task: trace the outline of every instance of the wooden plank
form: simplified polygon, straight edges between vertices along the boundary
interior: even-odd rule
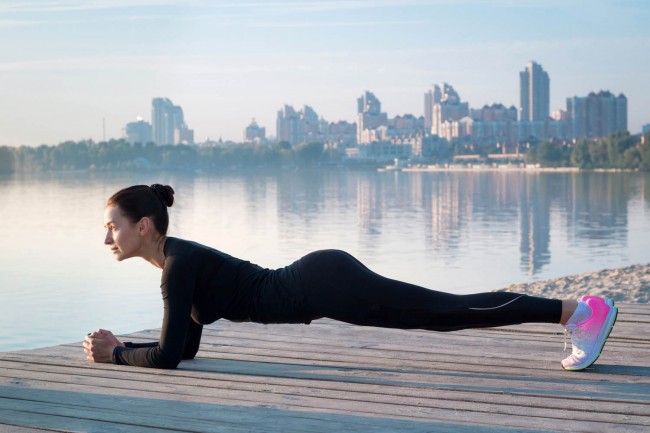
[[[156,416],[160,413],[180,411],[189,412],[191,416],[182,419],[174,429],[136,426],[128,416],[123,424],[118,421],[105,422],[86,418],[76,418],[77,414],[66,418],[46,413],[41,414],[13,412],[0,409],[0,419],[7,417],[20,420],[26,415],[30,416],[29,425],[59,425],[67,431],[104,432],[167,432],[171,431],[216,433],[223,432],[325,432],[339,431],[364,433],[415,432],[434,431],[442,433],[494,433],[494,428],[487,426],[471,425],[433,421],[426,422],[406,420],[367,418],[355,416],[326,413],[287,412],[273,408],[256,407],[252,408],[245,408],[237,413],[232,414],[230,420],[222,420],[224,413],[223,407],[192,407],[184,411],[184,402],[172,402],[168,406],[156,404],[154,415],[148,412],[137,414],[139,420],[146,416]],[[108,415],[119,415],[129,411],[128,406],[117,410]],[[204,414],[213,415],[209,421],[196,420]],[[508,428],[500,431],[513,432],[521,430]],[[169,421],[164,416],[161,422]],[[49,410],[43,405],[43,412]]]
[[[482,375],[465,375],[431,374],[426,372],[408,371],[401,372],[392,370],[389,372],[349,368],[345,370],[322,368],[318,369],[311,366],[293,366],[237,361],[221,362],[197,361],[185,364],[186,369],[168,373],[164,378],[166,383],[175,383],[176,377],[181,377],[182,383],[193,383],[192,379],[199,378],[215,388],[225,384],[227,380],[240,383],[255,383],[263,376],[265,385],[274,386],[284,384],[284,381],[290,379],[289,385],[300,381],[299,386],[309,386],[322,389],[340,390],[349,388],[350,384],[354,384],[355,389],[376,392],[375,386],[391,387],[390,396],[400,392],[404,395],[423,395],[421,391],[413,394],[408,391],[397,391],[395,387],[421,387],[434,390],[436,399],[440,397],[439,390],[468,390],[478,396],[487,395],[486,400],[492,398],[489,394],[529,394],[544,397],[573,395],[575,399],[588,398],[591,402],[599,399],[610,401],[627,398],[630,394],[633,403],[648,392],[648,386],[632,382],[626,391],[618,390],[614,394],[603,382],[601,375],[592,374],[592,380],[567,380],[557,385],[553,379],[540,380],[537,376],[527,376],[505,382],[503,377],[486,374]],[[76,374],[87,376],[99,375],[103,378],[126,378],[130,376],[120,371],[97,371],[89,368]],[[32,366],[26,365],[21,369],[49,372],[57,372],[60,368],[42,365]],[[27,377],[27,373],[13,373],[9,363],[3,363],[5,377]],[[134,380],[157,383],[162,379],[157,375],[139,375]],[[67,380],[68,371],[65,371],[63,381]],[[218,381],[212,385],[211,380]]]
[[[453,355],[440,359],[437,355],[419,354],[420,359],[401,359],[402,356],[416,358],[413,354],[396,353],[392,358],[371,359],[367,350],[360,350],[344,358],[339,353],[319,352],[312,354],[306,352],[294,354],[290,350],[288,354],[280,353],[276,349],[260,350],[253,348],[243,348],[221,347],[214,352],[201,350],[200,355],[218,359],[235,359],[272,362],[321,365],[336,363],[340,366],[357,365],[370,367],[401,368],[421,369],[431,371],[451,371],[468,373],[488,371],[493,374],[509,375],[516,376],[529,373],[530,368],[534,368],[538,375],[542,369],[546,377],[552,377],[561,380],[577,377],[576,373],[566,372],[560,369],[558,361],[560,357],[556,355],[548,357],[549,361],[540,362],[532,359],[527,359],[522,363],[522,367],[509,367],[505,365],[490,366],[489,364],[503,364],[502,360],[490,360],[479,354],[474,360],[475,365],[466,365],[458,363],[453,363]],[[604,355],[595,367],[593,371],[610,374],[614,373],[632,376],[635,381],[648,383],[648,369],[640,366],[616,365],[602,364],[607,359]],[[56,356],[67,357],[66,362],[72,362],[70,351],[74,350],[78,362],[82,365],[86,363],[79,348],[59,348],[52,349],[58,353],[44,354],[45,357]],[[531,358],[537,358],[538,354],[532,352]],[[579,373],[578,376],[583,377],[586,373]],[[21,357],[12,355],[13,360]]]
[[[575,389],[574,392],[575,394]],[[563,402],[562,404],[564,404]],[[220,378],[220,380],[221,380],[221,379]]]
[[[476,333],[472,337],[464,336],[458,337],[461,343],[453,344],[438,341],[437,336],[429,339],[418,339],[416,343],[408,344],[407,337],[398,343],[386,343],[386,338],[381,336],[384,330],[380,330],[375,334],[379,337],[372,342],[367,335],[358,342],[345,342],[340,338],[335,345],[329,345],[321,340],[314,340],[307,333],[298,338],[292,336],[284,337],[271,332],[268,336],[257,333],[225,332],[216,337],[208,334],[202,344],[202,356],[210,356],[209,352],[227,353],[239,348],[248,347],[262,349],[266,348],[276,350],[281,346],[299,357],[302,353],[314,350],[308,343],[318,345],[321,357],[333,350],[338,354],[362,355],[368,359],[375,358],[392,358],[397,355],[392,351],[397,351],[400,358],[407,357],[410,361],[419,360],[426,362],[434,362],[438,359],[442,362],[458,362],[458,344],[462,344],[463,352],[471,356],[462,361],[482,366],[502,363],[501,359],[521,361],[523,368],[532,362],[541,360],[555,363],[553,369],[559,368],[559,360],[568,354],[561,350],[562,338],[555,338],[550,341],[530,344],[528,340],[512,339],[509,335]],[[649,358],[642,356],[647,352],[645,348],[632,346],[627,342],[620,342],[613,338],[608,343],[602,359],[615,358],[625,362],[627,356],[632,361],[639,361],[650,367]],[[344,347],[346,343],[353,344],[354,348]],[[486,342],[490,347],[486,348]]]
[[[192,391],[189,387],[210,388],[208,394],[214,393],[216,389],[265,392],[270,390],[274,394],[309,395],[322,398],[374,401],[394,404],[400,397],[435,400],[438,405],[443,400],[489,404],[530,407],[545,407],[549,409],[566,409],[566,395],[571,395],[575,410],[585,411],[588,407],[599,412],[614,414],[637,415],[644,417],[650,416],[649,404],[630,399],[624,401],[625,393],[615,395],[610,392],[598,392],[599,383],[568,384],[560,390],[555,387],[534,387],[534,383],[522,378],[520,386],[514,385],[507,389],[503,388],[502,381],[489,378],[468,382],[432,383],[423,382],[427,375],[413,376],[408,381],[404,378],[361,377],[344,377],[332,382],[331,377],[313,374],[306,379],[299,374],[277,378],[267,374],[263,385],[258,384],[260,372],[247,367],[244,372],[236,375],[219,373],[179,377],[165,377],[164,386],[174,385],[175,392],[188,394]],[[54,367],[29,370],[30,366],[24,366],[22,370],[7,368],[5,364],[2,376],[9,378],[17,377],[56,383],[65,383],[89,385],[107,383],[116,388],[119,381],[126,380],[128,385],[132,379],[119,372],[103,372],[102,377],[88,376],[70,376],[70,368]],[[154,385],[144,388],[149,391],[155,391],[160,383],[151,379],[138,378],[140,382]],[[517,396],[517,402],[513,404],[512,397]],[[354,383],[354,389],[350,390],[349,383]],[[196,370],[206,374],[206,369]]]
[[[531,353],[517,366],[510,366],[501,359],[495,359],[484,356],[479,360],[455,362],[454,355],[446,355],[442,358],[435,354],[420,354],[418,359],[412,354],[397,353],[391,357],[372,358],[368,350],[359,350],[348,355],[342,355],[338,352],[282,352],[277,350],[242,347],[223,346],[213,350],[202,350],[198,353],[200,357],[223,360],[240,360],[309,365],[328,365],[343,367],[352,365],[388,369],[422,369],[426,371],[466,373],[482,373],[489,372],[496,375],[509,376],[528,375],[532,368],[539,374],[543,371],[545,376],[563,380],[577,377],[576,373],[563,371],[559,364],[559,352],[552,355]],[[591,371],[603,373],[614,373],[613,367],[617,373],[632,376],[637,383],[647,383],[650,379],[647,375],[648,369],[640,366],[612,365],[603,364],[608,358],[604,355]],[[79,348],[54,348],[47,356],[62,356],[71,350],[81,355]],[[31,356],[11,355],[4,359],[29,360]],[[78,363],[83,365],[86,361],[78,358]],[[589,372],[577,373],[583,378]],[[543,360],[535,359],[543,356],[547,358]],[[182,362],[181,367],[187,364]],[[410,358],[405,360],[402,356]]]
[[[59,408],[51,409],[52,413],[39,412],[30,410],[26,411],[15,408],[7,409],[0,405],[0,419],[4,422],[14,422],[26,426],[26,431],[34,432],[35,431],[70,431],[97,433],[102,433],[108,431],[118,433],[169,433],[175,430],[165,429],[156,429],[129,424],[125,425],[113,420],[99,421],[88,416],[84,417],[73,417],[59,414]],[[42,407],[46,407],[45,403]]]
[[[458,417],[459,412],[479,419],[481,424],[498,425],[506,414],[510,426],[521,427],[552,428],[552,431],[565,431],[564,426],[578,421],[591,431],[628,431],[644,425],[638,422],[643,417],[603,415],[599,417],[594,415],[588,419],[575,419],[571,414],[585,414],[585,411],[578,411],[538,408],[532,413],[527,407],[513,413],[512,406],[473,404],[468,414],[466,402],[458,401],[450,403],[448,408],[426,406],[424,399],[418,405],[406,404],[400,398],[391,403],[372,402],[372,405],[365,401],[316,398],[308,396],[293,396],[287,406],[287,401],[265,393],[236,392],[222,389],[217,396],[201,390],[200,395],[196,396],[196,390],[191,394],[175,394],[171,396],[163,392],[151,396],[153,391],[136,388],[129,391],[129,398],[136,398],[127,406],[137,409],[137,414],[142,414],[144,410],[160,411],[161,400],[171,399],[176,404],[183,402],[199,403],[196,399],[200,397],[201,404],[219,405],[219,417],[223,416],[223,405],[233,404],[269,407],[284,411],[298,410],[303,411],[353,415],[357,417],[386,418],[421,421],[425,422],[430,419],[447,422],[457,422],[463,419]],[[122,395],[115,388],[97,387],[82,387],[66,384],[55,391],[47,390],[35,390],[33,383],[27,390],[36,395],[38,402],[44,402],[53,404],[64,401],[66,405],[79,403],[70,400],[81,394],[92,393],[97,400],[97,392],[107,392]],[[112,401],[103,396],[98,407],[112,412],[128,410],[120,406],[118,410],[114,406],[122,398],[114,395]],[[150,427],[169,426],[173,420],[146,419],[131,422]],[[16,398],[8,388],[0,388],[0,392],[7,398]],[[17,393],[22,400],[29,399],[24,388]],[[180,409],[175,407],[173,414],[178,414]],[[196,409],[191,407],[189,414],[195,413]],[[150,404],[159,408],[149,409]],[[100,416],[93,411],[93,417]],[[627,430],[620,430],[623,425]],[[207,416],[200,411],[202,417]],[[92,418],[103,420],[108,418]],[[56,395],[50,396],[53,391]],[[148,387],[155,386],[150,383]]]
[[[609,380],[601,374],[594,373],[587,376],[581,373],[579,378],[572,380],[570,372],[565,374],[563,383],[555,384],[556,379],[532,374],[515,378],[487,373],[479,375],[436,373],[423,371],[366,369],[361,367],[337,368],[296,365],[288,365],[266,362],[224,361],[205,360],[201,359],[183,364],[184,369],[167,373],[166,381],[173,377],[192,378],[200,377],[204,380],[210,380],[215,377],[220,381],[229,375],[239,381],[246,381],[245,376],[250,375],[255,382],[262,375],[267,383],[276,384],[284,379],[320,380],[333,389],[337,389],[337,381],[346,387],[346,382],[354,383],[356,387],[366,383],[387,386],[421,386],[433,388],[438,387],[458,388],[463,386],[477,388],[472,392],[538,392],[543,395],[553,392],[563,395],[574,393],[577,399],[583,392],[592,400],[598,396],[596,387],[604,387],[604,398],[613,399],[617,396],[626,396],[625,390],[617,390],[615,394],[605,386],[616,376]],[[4,377],[15,377],[21,373],[8,374],[10,370],[43,371],[58,372],[57,366],[30,365],[12,369],[8,362],[1,365],[8,370]],[[120,370],[113,372],[101,370],[86,369],[82,372],[76,367],[79,375],[110,377],[129,377]],[[648,392],[647,384],[640,383],[632,378],[629,382],[628,392],[636,390],[634,396]],[[161,380],[157,375],[141,375],[136,378],[144,382],[156,382]],[[204,378],[200,373],[206,373]]]
[[[58,430],[47,429],[32,427],[27,427],[17,426],[6,424],[0,423],[0,432],[5,433],[23,433],[54,432]]]
[[[150,431],[215,432],[242,432],[251,430],[251,426],[259,431],[278,432],[294,431],[291,426],[295,426],[297,431],[321,431],[325,427],[334,431],[350,428],[360,431],[373,431],[372,425],[361,417],[347,416],[320,417],[315,419],[304,412],[289,412],[272,408],[243,407],[188,401],[176,401],[169,399],[150,399],[141,397],[109,395],[95,396],[91,399],[82,394],[65,391],[40,391],[37,396],[40,401],[24,404],[30,397],[26,392],[18,392],[15,399],[3,405],[14,411],[23,412],[35,418],[35,425],[39,425],[39,417],[43,416],[49,420],[53,416],[89,420],[99,424],[100,431],[113,430],[113,425],[119,426],[119,431]],[[391,423],[407,431],[415,431],[411,428],[416,425],[419,430],[421,423],[406,421]],[[242,426],[242,420],[252,416],[253,421]],[[380,426],[382,432],[386,426]]]

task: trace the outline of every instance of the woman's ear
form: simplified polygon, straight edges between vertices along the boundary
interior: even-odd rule
[[[150,217],[142,217],[138,224],[138,231],[140,235],[143,235],[147,233],[151,230],[152,226],[152,221]]]

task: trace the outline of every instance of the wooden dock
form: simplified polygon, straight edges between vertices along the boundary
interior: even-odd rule
[[[620,306],[619,319],[601,357],[593,367],[583,372],[563,372],[558,361],[570,352],[564,352],[561,326],[539,324],[446,333],[356,327],[322,319],[310,325],[273,325],[239,324],[220,321],[206,328],[198,357],[171,371],[88,363],[79,343],[35,350],[0,353],[0,432],[57,431],[127,432],[458,432],[650,432],[650,305],[630,304]],[[158,337],[157,330],[138,332],[123,339],[133,341],[149,341]]]

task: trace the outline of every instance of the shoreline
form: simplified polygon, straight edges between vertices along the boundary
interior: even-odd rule
[[[479,172],[484,171],[507,172],[548,172],[567,173],[590,172],[605,173],[628,172],[639,172],[639,169],[603,168],[597,168],[585,169],[571,166],[565,167],[544,167],[537,165],[524,165],[491,163],[493,164],[469,164],[465,165],[461,164],[442,165],[414,166],[397,167],[391,166],[381,167],[377,169],[381,171],[425,172]]]
[[[650,263],[627,266],[620,268],[609,269],[527,283],[515,284],[506,287],[493,290],[494,291],[507,291],[528,294],[528,295],[567,299],[576,298],[585,295],[590,295],[610,298],[617,302],[650,303]]]
[[[402,168],[401,171],[408,172],[479,172],[488,171],[503,172],[507,171],[514,172],[557,172],[570,173],[584,171],[577,167],[547,167],[525,166],[499,165],[453,165],[455,166],[427,167],[410,167]],[[401,169],[396,169],[394,171],[398,171]],[[384,171],[390,171],[390,169],[386,170]]]

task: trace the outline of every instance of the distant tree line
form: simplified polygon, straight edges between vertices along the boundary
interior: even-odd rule
[[[223,146],[194,146],[180,145],[158,146],[152,143],[132,145],[121,139],[97,143],[92,141],[67,141],[55,146],[42,145],[38,147],[14,147],[0,146],[0,173],[84,170],[137,170],[148,169],[179,170],[202,170],[208,172],[234,168],[285,167],[301,167],[339,163],[343,157],[340,151],[325,149],[322,143],[309,143],[292,147],[288,142],[282,142],[270,145],[246,143]],[[646,135],[644,141],[628,133],[618,133],[604,139],[583,140],[571,145],[547,141],[532,145],[527,153],[527,163],[540,165],[544,167],[578,167],[582,169],[612,168],[619,169],[635,169],[650,171],[650,134]],[[456,149],[457,154],[463,149]]]
[[[248,143],[209,147],[178,145],[158,146],[153,143],[131,145],[123,139],[96,143],[92,141],[67,141],[55,146],[42,145],[38,147],[14,147],[0,146],[0,173],[84,170],[131,170],[154,169],[179,170],[197,170],[214,171],[226,168],[249,168],[295,166],[308,166],[327,163],[338,158],[338,153],[325,151],[322,143],[310,143],[292,147],[284,141],[273,145],[264,145]]]
[[[531,147],[527,153],[527,164],[539,164],[544,167],[577,167],[583,169],[637,169],[650,172],[650,134],[645,135],[645,140],[639,140],[639,137],[619,132],[607,138],[591,140],[581,140],[570,146],[564,144],[546,141]]]

